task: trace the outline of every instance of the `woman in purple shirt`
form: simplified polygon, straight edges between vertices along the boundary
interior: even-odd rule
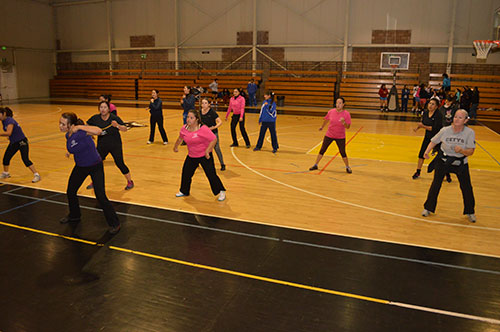
[[[103,131],[99,127],[83,125],[83,121],[77,117],[75,113],[63,113],[59,122],[59,127],[61,131],[66,133],[67,145],[67,151],[66,155],[69,159],[70,154],[74,155],[75,166],[73,169],[68,182],[67,193],[69,208],[69,214],[60,220],[60,223],[79,222],[81,218],[81,213],[77,193],[86,177],[90,175],[93,182],[95,196],[103,210],[106,220],[109,226],[109,233],[114,234],[118,233],[121,226],[115,211],[107,197],[105,191],[105,186],[103,166],[102,160],[90,135],[100,135]]]
[[[17,122],[12,118],[13,114],[12,110],[7,107],[5,108],[0,108],[0,118],[4,132],[0,132],[0,136],[5,136],[9,137],[10,144],[8,145],[3,158],[3,166],[4,170],[0,176],[1,180],[10,177],[9,169],[10,161],[17,151],[20,151],[22,159],[26,167],[27,167],[33,172],[34,176],[32,180],[33,183],[39,182],[42,179],[29,158],[29,148],[28,141],[21,128]]]

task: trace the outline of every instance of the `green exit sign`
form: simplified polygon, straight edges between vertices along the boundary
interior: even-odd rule
[[[146,59],[147,58],[147,54],[141,54],[141,57],[142,59]]]

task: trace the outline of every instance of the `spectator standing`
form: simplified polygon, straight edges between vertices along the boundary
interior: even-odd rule
[[[247,87],[247,91],[249,99],[249,106],[257,106],[257,102],[256,95],[258,88],[258,87],[253,78],[252,78],[248,84]]]
[[[408,112],[408,103],[409,99],[410,91],[407,86],[408,85],[404,85],[401,95],[401,111],[404,112]]]

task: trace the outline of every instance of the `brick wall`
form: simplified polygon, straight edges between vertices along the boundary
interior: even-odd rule
[[[143,35],[139,36],[130,36],[130,47],[155,47],[155,36],[153,35]]]
[[[372,30],[372,44],[411,44],[411,30]]]

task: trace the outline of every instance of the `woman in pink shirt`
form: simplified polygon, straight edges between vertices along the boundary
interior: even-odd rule
[[[318,164],[331,143],[335,141],[345,164],[347,173],[352,173],[345,149],[345,145],[346,129],[349,129],[351,124],[351,118],[350,113],[346,110],[344,110],[345,101],[343,97],[339,97],[336,102],[336,108],[330,110],[325,117],[322,126],[319,128],[320,132],[329,121],[330,123],[327,132],[324,137],[323,143],[314,165],[309,170],[318,170]]]
[[[209,181],[213,195],[219,194],[218,200],[223,201],[226,197],[226,190],[216,173],[212,151],[217,141],[215,134],[206,126],[202,124],[200,113],[196,110],[190,110],[187,115],[186,124],[181,128],[179,136],[173,148],[174,152],[178,152],[179,145],[184,141],[188,149],[188,155],[185,160],[182,171],[182,177],[180,191],[175,195],[178,197],[189,196],[192,178],[200,163]]]
[[[233,111],[231,122],[231,132],[233,143],[229,146],[234,147],[239,146],[236,131],[236,126],[239,122],[240,131],[245,141],[247,148],[250,148],[250,141],[248,137],[247,133],[245,129],[245,119],[244,115],[245,111],[245,98],[240,95],[240,91],[238,89],[234,89],[233,96],[230,100],[225,120],[227,120],[231,111]]]

